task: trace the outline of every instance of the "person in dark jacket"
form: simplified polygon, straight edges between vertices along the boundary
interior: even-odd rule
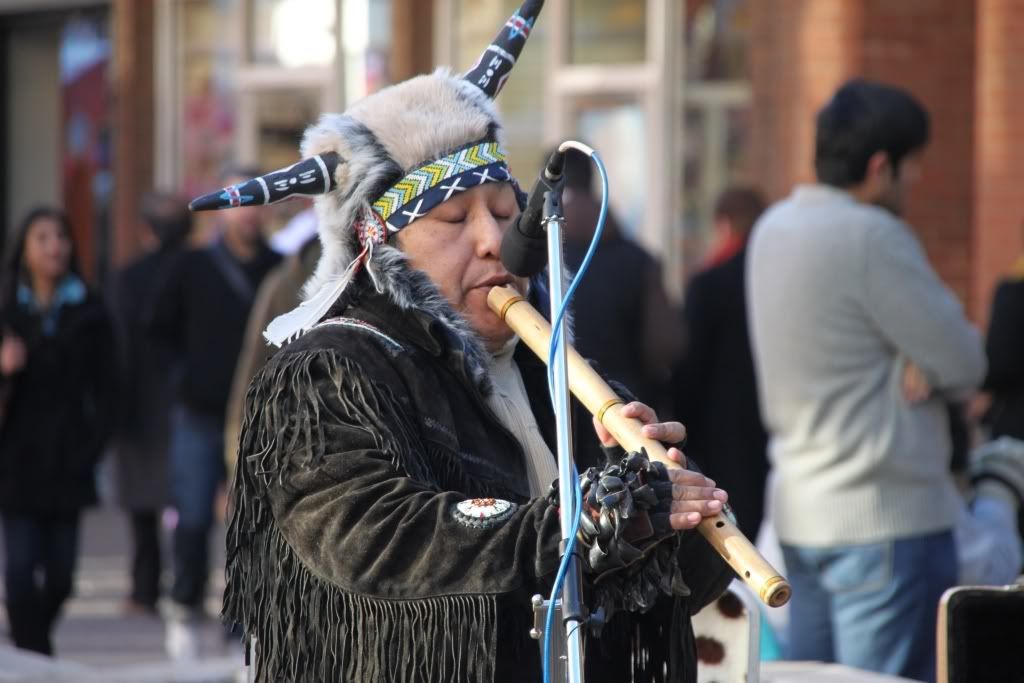
[[[3,284],[0,372],[4,401],[0,439],[0,513],[4,531],[6,604],[11,636],[16,646],[48,655],[53,653],[51,634],[63,604],[72,593],[81,510],[98,501],[93,472],[112,430],[115,410],[116,360],[112,322],[101,299],[84,284],[75,265],[71,226],[63,211],[41,207],[29,213],[18,232]]]
[[[751,229],[765,207],[765,201],[755,189],[734,186],[724,191],[716,203],[715,218],[719,234],[732,234],[740,250],[722,262],[696,274],[689,284],[684,305],[685,343],[682,358],[674,370],[672,384],[676,414],[687,427],[686,453],[700,462],[706,474],[729,491],[741,532],[755,540],[762,521],[766,481],[769,468],[767,457],[767,435],[759,414],[757,389],[747,325],[745,287],[745,244]]]
[[[242,344],[245,327],[260,283],[282,258],[267,246],[263,237],[263,209],[254,205],[220,215],[220,234],[212,245],[183,253],[169,265],[157,292],[148,322],[150,332],[156,342],[170,344],[180,365],[180,376],[171,417],[170,466],[171,497],[179,517],[173,535],[173,580],[167,612],[167,654],[177,660],[190,660],[198,657],[198,621],[202,618],[209,568],[208,546],[218,488],[225,482],[223,447],[225,415],[234,371]],[[222,176],[228,182],[245,177],[252,169],[228,168]]]
[[[160,591],[161,558],[159,533],[161,510],[169,502],[167,457],[174,357],[167,345],[152,343],[143,323],[154,304],[156,286],[169,266],[180,256],[191,229],[191,216],[182,200],[172,195],[153,193],[144,197],[142,214],[156,244],[154,248],[117,274],[112,293],[112,307],[117,318],[121,340],[123,385],[117,444],[115,451],[120,502],[130,515],[132,532],[131,589],[127,605],[129,610],[155,613]]]
[[[1008,436],[1024,441],[1024,255],[1015,266],[1013,274],[1001,282],[994,293],[986,342],[986,352],[989,369],[982,389],[991,395],[991,403],[986,418],[993,439]]]
[[[601,370],[631,389],[639,398],[663,411],[669,408],[668,382],[671,370],[681,350],[681,326],[665,292],[660,263],[624,233],[613,213],[609,212],[606,218],[602,238],[585,277],[579,284],[573,306],[574,345],[581,354],[595,362]],[[574,271],[579,269],[593,236],[600,208],[599,199],[594,196],[592,162],[581,152],[570,150],[566,152],[564,173],[565,257],[567,267]]]
[[[242,196],[270,202],[298,191],[316,194],[323,255],[306,289],[304,304],[270,322],[264,337],[282,347],[256,375],[246,396],[228,530],[225,616],[255,641],[255,681],[344,681],[528,683],[542,680],[537,643],[529,638],[532,594],[550,592],[559,558],[558,499],[554,494],[553,416],[544,367],[485,302],[494,286],[510,285],[536,301],[545,299],[541,278],[528,283],[509,274],[498,260],[500,242],[521,209],[501,143],[502,128],[492,101],[535,22],[541,2],[526,0],[475,67],[464,75],[441,69],[382,90],[307,129],[303,143],[304,160],[272,174],[193,200],[194,208],[228,208]],[[580,548],[589,607],[606,606],[600,637],[587,638],[587,681],[614,682],[696,681],[696,645],[689,617],[721,592],[734,575],[693,526],[723,506],[727,496],[694,470],[654,468],[643,453],[626,454],[576,412],[577,440],[601,441],[609,450],[597,462],[580,459],[585,505]],[[660,422],[652,408],[635,402],[618,409],[646,424],[644,435],[672,444],[684,436],[679,422]]]

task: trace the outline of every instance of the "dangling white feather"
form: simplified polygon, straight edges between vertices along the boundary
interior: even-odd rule
[[[275,318],[262,333],[267,342],[279,347],[313,328],[324,316],[353,279],[364,259],[368,261],[370,249],[365,249],[355,258],[338,278],[325,284],[318,292],[291,311]]]

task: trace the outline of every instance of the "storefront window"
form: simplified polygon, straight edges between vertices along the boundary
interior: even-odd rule
[[[576,64],[611,64],[644,62],[646,57],[647,0],[571,0],[571,63]]]
[[[229,48],[225,46],[219,28],[231,19],[231,12],[224,4],[201,1],[182,2],[182,103],[181,139],[182,143],[182,189],[187,196],[194,196],[207,192],[219,182],[220,168],[231,158],[236,117],[235,112],[237,104],[232,74],[237,67],[237,61]]]
[[[749,42],[750,4],[741,0],[689,0],[686,6],[685,25],[686,67],[687,79],[693,81],[724,81],[747,80],[749,76],[748,46]]]
[[[336,11],[336,0],[252,0],[249,21],[249,59],[252,63],[276,65],[291,68],[307,66],[321,66],[330,64],[334,58],[337,43],[335,31]]]
[[[63,205],[69,216],[77,246],[79,263],[88,279],[102,276],[106,270],[108,213],[113,185],[111,166],[111,135],[108,105],[107,74],[110,52],[110,44],[107,34],[108,21],[106,16],[84,17],[69,19],[62,31],[59,54],[63,140],[62,169]]]
[[[749,136],[751,96],[749,82],[749,25],[750,3],[740,0],[687,0],[685,16],[686,84],[682,91],[683,131],[683,232],[681,240],[683,271],[688,276],[698,268],[709,245],[714,202],[724,189],[745,180],[747,140]]]
[[[645,218],[645,179],[649,169],[647,161],[647,136],[644,111],[638,102],[627,99],[611,98],[588,98],[575,102],[576,135],[599,152],[609,174],[610,197],[610,208],[627,235],[636,238]]]
[[[543,160],[544,95],[546,67],[547,28],[539,21],[530,36],[528,45],[518,59],[511,76],[497,99],[497,104],[502,114],[506,141],[513,173],[525,184],[530,185]],[[454,62],[452,67],[458,71],[468,69],[492,40],[508,17],[519,8],[522,0],[457,0],[455,4],[456,15]]]
[[[391,0],[342,0],[342,44],[346,89],[345,98],[347,102],[353,102],[375,92],[390,83],[389,68],[389,55],[391,47]]]

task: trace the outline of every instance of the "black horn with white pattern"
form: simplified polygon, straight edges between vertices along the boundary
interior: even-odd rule
[[[343,160],[337,153],[329,152],[302,160],[290,166],[202,196],[192,201],[188,207],[193,211],[216,210],[255,205],[263,205],[277,202],[298,194],[305,195],[317,195],[329,192],[337,186],[334,173]]]

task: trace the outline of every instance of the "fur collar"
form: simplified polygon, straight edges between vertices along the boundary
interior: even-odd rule
[[[391,304],[405,314],[421,317],[429,328],[432,322],[439,324],[447,337],[449,346],[461,353],[464,358],[467,373],[478,389],[485,397],[490,395],[492,387],[488,367],[489,354],[479,336],[462,316],[453,309],[447,300],[425,273],[411,267],[405,254],[395,247],[388,245],[383,245],[374,252],[374,263],[375,273],[381,292]],[[364,291],[368,288],[372,289],[375,285],[364,272],[358,279],[358,287]]]

